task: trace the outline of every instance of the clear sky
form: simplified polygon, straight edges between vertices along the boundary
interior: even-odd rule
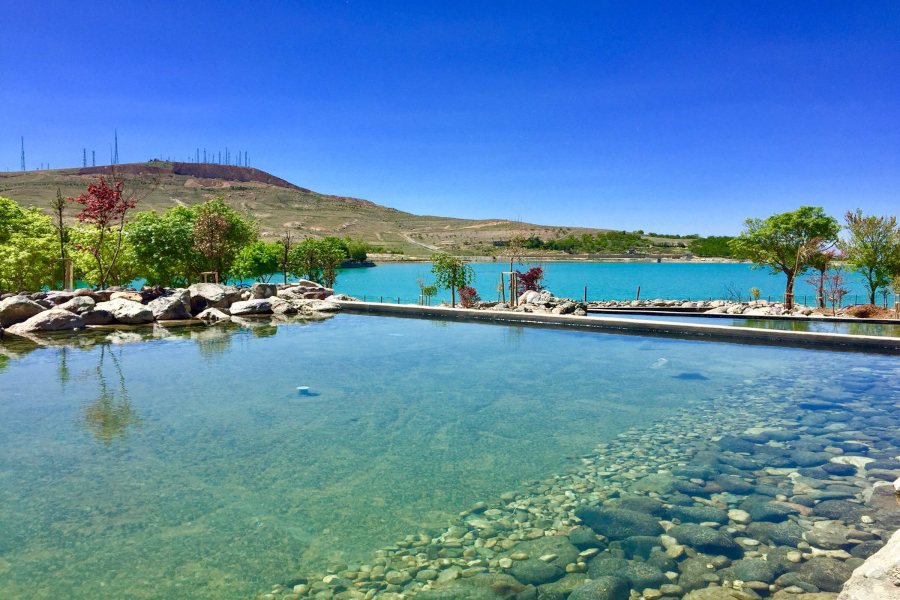
[[[246,150],[252,165],[319,192],[360,197],[415,213],[476,218],[519,218],[533,222],[674,233],[737,234],[744,219],[813,203],[839,216],[847,209],[897,214],[900,188],[900,2],[634,1],[606,2],[297,0],[278,2],[0,2],[0,170],[19,169],[19,136],[25,135],[27,166],[81,166],[83,148],[96,150],[98,164],[108,162],[114,127],[118,128],[120,163],[159,156],[185,160],[196,148]]]

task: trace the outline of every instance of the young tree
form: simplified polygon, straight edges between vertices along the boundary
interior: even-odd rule
[[[443,252],[439,252],[432,256],[432,272],[435,276],[437,286],[451,291],[451,306],[455,308],[456,298],[456,290],[464,287],[475,280],[474,272],[470,265],[461,258],[455,257]]]
[[[348,258],[347,248],[343,241],[338,238],[332,237],[326,237],[320,242],[319,257],[320,268],[325,286],[329,288],[333,288],[337,278],[337,270]]]
[[[113,236],[108,236],[101,244],[98,231],[95,227],[75,226],[69,230],[70,248],[93,248],[94,252],[70,252],[76,278],[93,286],[102,287],[113,285],[129,285],[134,279],[146,275],[138,260],[127,227],[120,242]],[[102,266],[99,267],[94,255],[100,256]],[[115,261],[111,260],[115,254]]]
[[[473,287],[467,285],[460,288],[459,291],[460,305],[464,308],[471,308],[478,302],[481,300],[477,290]]]
[[[319,254],[320,245],[319,241],[311,238],[307,238],[292,248],[289,254],[290,258],[289,262],[292,275],[302,278],[324,285],[320,267]]]
[[[0,197],[0,290],[37,291],[52,284],[50,264],[58,249],[54,235],[54,229],[50,218],[43,215],[35,208],[23,209],[13,200]]]
[[[844,288],[846,281],[842,273],[842,269],[838,268],[831,274],[825,276],[825,292],[832,307],[832,314],[836,316],[836,309],[842,306],[842,300],[849,293],[848,289]]]
[[[254,279],[260,282],[269,282],[279,268],[279,259],[282,254],[282,246],[277,243],[268,243],[257,241],[246,245],[242,248],[236,257],[233,266],[233,270],[236,276],[242,279]]]
[[[291,231],[287,231],[279,238],[278,243],[280,247],[279,260],[279,266],[283,275],[283,281],[286,285],[288,278],[288,273],[290,269],[290,261],[291,251],[293,248],[293,241]]]
[[[854,270],[866,279],[870,304],[875,304],[875,299],[878,289],[889,285],[893,274],[900,263],[900,228],[895,217],[864,216],[858,208],[856,212],[848,211],[845,216],[848,239],[840,243],[840,247],[844,251],[845,259]]]
[[[516,271],[516,279],[518,287],[518,294],[520,295],[526,291],[541,291],[543,287],[544,270],[540,267],[533,267],[526,272]]]
[[[62,196],[59,186],[56,192],[56,198],[51,201],[51,207],[54,217],[54,224],[59,242],[60,254],[60,259],[64,260],[66,256],[65,248],[68,241],[67,233],[68,229],[64,221],[64,215],[66,206],[68,201]]]
[[[730,246],[736,254],[750,258],[758,265],[768,266],[773,274],[784,273],[787,279],[785,294],[785,309],[792,310],[794,301],[793,294],[795,277],[809,266],[811,257],[826,245],[836,240],[840,229],[837,220],[826,214],[822,208],[804,206],[795,211],[773,215],[765,219],[746,219],[744,230],[740,236],[731,240]]]
[[[117,260],[122,245],[127,212],[136,206],[137,199],[123,193],[123,181],[113,181],[112,185],[107,184],[106,179],[100,175],[98,183],[87,186],[87,193],[67,200],[83,205],[82,211],[75,215],[79,222],[93,227],[97,233],[95,243],[91,245],[79,244],[75,247],[92,255],[96,263],[97,271],[100,275],[98,285],[105,289],[111,271]],[[107,254],[102,251],[109,235],[115,239],[112,254]]]
[[[222,282],[230,278],[232,265],[242,247],[258,239],[258,227],[255,221],[244,219],[239,213],[228,206],[220,196],[197,207],[193,230],[194,245],[204,258],[205,270],[218,272]]]

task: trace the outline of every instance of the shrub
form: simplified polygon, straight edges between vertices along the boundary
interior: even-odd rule
[[[538,267],[533,267],[524,273],[516,270],[517,276],[518,295],[520,295],[527,291],[541,291],[543,288],[542,282],[544,277],[544,272],[542,268]]]
[[[481,300],[477,291],[474,287],[468,286],[464,286],[458,290],[460,305],[464,308],[471,308],[478,302]]]

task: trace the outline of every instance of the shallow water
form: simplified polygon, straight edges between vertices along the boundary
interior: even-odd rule
[[[894,369],[893,358],[505,326],[340,315],[323,323],[270,325],[264,320],[242,329],[154,330],[152,341],[33,349],[7,342],[0,347],[8,357],[0,365],[0,598],[241,597],[331,563],[360,564],[376,549],[406,534],[439,530],[471,504],[571,467],[578,456],[629,427],[648,427],[689,406],[705,406],[764,374],[787,394],[796,372],[824,358],[877,371]],[[111,337],[121,343],[137,335],[116,333]],[[297,386],[309,386],[312,396],[297,395]]]
[[[653,315],[618,313],[609,312],[607,313],[589,313],[594,316],[642,320],[653,320],[740,327],[760,328],[789,331],[829,333],[875,336],[900,337],[900,325],[859,322],[816,320],[800,320],[753,318],[740,318],[692,316],[660,314]]]

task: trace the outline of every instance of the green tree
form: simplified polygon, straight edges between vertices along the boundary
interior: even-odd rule
[[[91,248],[91,252],[71,252],[75,277],[93,286],[104,287],[111,285],[128,285],[145,274],[138,259],[129,234],[129,228],[125,228],[121,239],[116,236],[104,236],[101,242],[101,233],[96,227],[76,226],[69,230],[70,245],[78,249]]]
[[[57,257],[59,249],[51,219],[35,208],[24,209],[13,200],[0,197],[0,289],[23,291],[36,291],[53,284],[51,261]]]
[[[451,291],[451,306],[455,308],[456,296],[457,290],[475,281],[475,275],[473,269],[462,259],[442,252],[432,255],[432,272],[435,276],[437,286]]]
[[[291,274],[294,276],[318,283],[324,284],[320,268],[319,257],[319,241],[311,238],[306,238],[291,249],[289,262]]]
[[[187,207],[177,206],[160,215],[152,211],[138,213],[128,229],[128,234],[134,248],[135,256],[142,274],[150,285],[156,284],[167,286],[185,286],[197,280],[204,265],[204,258],[197,249],[194,243],[194,223],[196,215],[195,210]]]
[[[349,259],[354,261],[361,262],[367,260],[368,244],[363,240],[346,237],[344,243]]]
[[[260,282],[269,282],[274,274],[279,271],[279,260],[282,254],[282,245],[278,243],[268,243],[257,241],[246,245],[242,248],[236,257],[232,268],[236,277],[243,279],[254,279]]]
[[[226,282],[232,275],[232,265],[242,247],[258,239],[258,224],[250,219],[246,219],[238,212],[228,206],[220,196],[197,207],[193,228],[194,246],[204,258],[204,270],[218,272],[221,280]]]
[[[321,245],[319,253],[320,267],[325,286],[329,288],[333,288],[337,278],[338,269],[348,258],[347,247],[342,240],[334,237],[326,237],[321,241]]]
[[[848,211],[845,216],[846,226],[849,238],[839,244],[847,263],[866,280],[870,303],[874,304],[878,289],[889,285],[893,275],[900,266],[900,228],[895,217],[864,216],[858,208],[856,212]]]
[[[327,237],[322,240],[307,238],[291,250],[291,256],[292,274],[319,283],[330,288],[334,287],[340,265],[347,260],[348,256],[346,246],[343,240],[335,237]]]
[[[742,234],[730,242],[731,249],[736,254],[750,258],[758,265],[768,266],[773,274],[784,273],[787,279],[785,295],[785,308],[789,310],[793,308],[793,294],[795,277],[809,266],[811,257],[822,250],[823,246],[836,240],[840,229],[836,219],[826,214],[822,208],[804,206],[794,211],[773,215],[765,219],[747,219]]]

